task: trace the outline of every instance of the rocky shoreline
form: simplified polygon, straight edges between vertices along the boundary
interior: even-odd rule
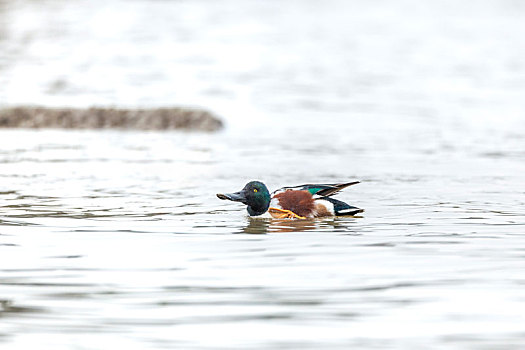
[[[202,109],[192,108],[172,108],[138,109],[100,108],[96,107],[83,109],[62,108],[26,107],[13,107],[11,108],[0,109],[0,128],[51,128],[74,129],[118,129],[141,130],[176,130],[217,131],[223,127],[223,122],[211,113]]]

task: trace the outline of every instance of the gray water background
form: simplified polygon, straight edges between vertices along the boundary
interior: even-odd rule
[[[335,349],[523,349],[525,343],[525,5],[519,1],[218,1],[61,1],[0,0],[0,105],[152,107],[182,105],[205,107],[219,114],[228,124],[220,133],[29,130],[0,130],[0,345],[2,349]],[[263,180],[270,188],[312,182],[363,181],[337,197],[366,210],[361,217],[311,221],[249,220],[242,206],[217,200],[214,193],[238,190],[251,179]]]

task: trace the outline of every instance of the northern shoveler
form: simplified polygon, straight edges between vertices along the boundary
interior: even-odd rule
[[[223,200],[237,201],[247,205],[247,210],[250,216],[255,217],[290,218],[297,218],[301,219],[333,216],[354,215],[365,210],[351,206],[344,202],[331,198],[331,196],[349,186],[359,183],[359,181],[337,184],[308,184],[290,187],[284,187],[270,193],[264,183],[257,181],[250,181],[242,190],[238,192],[226,194],[217,194],[217,197]]]

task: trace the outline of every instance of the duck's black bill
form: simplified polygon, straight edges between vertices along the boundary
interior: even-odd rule
[[[236,201],[244,203],[246,201],[246,197],[242,191],[239,192],[227,194],[217,194],[217,196],[219,199],[226,200]]]

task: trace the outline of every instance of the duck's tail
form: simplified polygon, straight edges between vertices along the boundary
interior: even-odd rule
[[[332,204],[334,208],[334,212],[336,216],[352,216],[365,211],[363,210],[365,209],[358,208],[350,205],[342,201],[329,197],[326,197],[322,199],[325,200],[331,203],[333,203]]]

